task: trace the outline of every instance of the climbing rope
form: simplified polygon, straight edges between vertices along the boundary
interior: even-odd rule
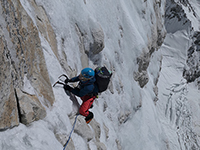
[[[77,119],[78,115],[77,114],[74,122],[73,127],[70,133],[70,135],[63,149],[64,150],[65,150],[65,149],[67,146],[71,137],[73,130],[74,130]]]

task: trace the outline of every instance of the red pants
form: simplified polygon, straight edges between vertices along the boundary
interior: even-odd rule
[[[84,116],[88,116],[89,114],[89,109],[93,103],[95,98],[97,97],[95,96],[91,97],[87,95],[86,95],[82,97],[81,98],[81,99],[83,102],[79,109],[79,113]]]

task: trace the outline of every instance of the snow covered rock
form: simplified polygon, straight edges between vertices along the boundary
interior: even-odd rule
[[[197,108],[199,109],[199,99],[197,95],[199,95],[198,88],[199,68],[198,37],[200,26],[196,21],[199,21],[199,13],[197,13],[200,9],[195,6],[199,6],[198,2],[194,0],[188,1],[176,0],[167,1],[166,10],[166,20],[165,22],[168,33],[165,40],[163,45],[160,50],[162,55],[162,61],[160,75],[158,83],[158,100],[156,104],[158,109],[158,110],[163,109],[164,111],[158,111],[162,114],[160,118],[164,128],[166,136],[167,141],[166,146],[169,149],[199,149],[199,119],[196,119],[196,114],[200,114]],[[162,85],[160,84],[162,79],[163,81]]]
[[[147,69],[149,65],[150,59],[153,53],[153,52],[158,50],[162,44],[165,38],[166,32],[163,22],[164,22],[164,18],[162,12],[162,5],[161,1],[153,1],[152,0],[151,5],[153,5],[154,12],[152,15],[150,12],[150,16],[146,15],[146,14],[148,10],[143,10],[141,16],[143,19],[147,21],[149,18],[149,22],[150,20],[152,24],[150,26],[150,34],[147,34],[148,43],[147,43],[146,47],[143,48],[142,52],[138,58],[137,56],[138,71],[134,73],[134,78],[139,84],[142,89],[148,82],[149,80],[148,72],[147,74]]]
[[[100,25],[99,26],[98,28],[92,28],[91,31],[94,41],[95,42],[91,43],[90,48],[91,48],[91,52],[94,54],[98,54],[99,53],[103,50],[104,46],[104,33]]]
[[[94,134],[87,124],[86,123],[83,117],[79,116],[77,119],[77,121],[74,131],[76,133],[80,136],[82,137],[89,142],[93,138]]]
[[[95,116],[90,124],[86,124],[83,116],[79,116],[66,149],[75,150],[88,150],[105,149],[128,150],[132,149],[143,150],[156,150],[171,149],[176,150],[199,149],[200,125],[199,116],[199,91],[195,88],[199,83],[198,71],[199,61],[199,22],[197,4],[196,0],[167,0],[167,6],[165,12],[165,0],[150,0],[138,1],[128,0],[124,1],[116,0],[86,1],[88,0],[72,1],[38,0],[3,0],[0,5],[0,44],[1,48],[0,67],[4,71],[0,73],[1,88],[0,98],[10,100],[9,102],[1,101],[2,111],[9,107],[13,108],[13,112],[9,111],[10,119],[16,119],[13,126],[19,126],[0,133],[0,149],[4,150],[49,149],[47,150],[63,149],[72,130],[75,116],[82,101],[77,97],[67,95],[60,84],[52,89],[51,84],[55,83],[60,75],[64,73],[71,77],[79,74],[83,67],[107,66],[113,73],[109,89],[100,95],[91,110]],[[27,126],[21,124],[21,112],[25,123],[33,122]],[[4,115],[1,121],[7,119],[9,115]],[[11,127],[10,122],[7,127],[3,127],[2,130]],[[185,79],[192,80],[189,84]],[[165,25],[168,33],[166,36]]]
[[[81,59],[84,66],[85,66],[89,65],[86,63],[90,58],[94,63],[98,63],[96,61],[100,60],[99,59],[98,57],[100,56],[99,53],[103,50],[104,46],[104,32],[100,24],[96,21],[90,18],[88,22],[89,26],[84,26],[80,24],[76,23],[76,26],[75,24],[77,34],[79,37],[80,42],[79,43],[79,48],[82,55]]]

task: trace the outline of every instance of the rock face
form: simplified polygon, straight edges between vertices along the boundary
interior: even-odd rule
[[[188,83],[197,81],[197,87],[199,83],[200,71],[199,65],[200,63],[199,55],[200,37],[199,31],[194,28],[193,20],[189,17],[198,17],[192,5],[192,1],[184,0],[186,1],[178,0],[171,0],[167,1],[166,10],[166,20],[165,22],[166,28],[170,36],[173,35],[173,36],[183,30],[187,34],[188,38],[188,46],[182,48],[181,51],[184,52],[183,58],[184,66],[180,67],[183,72],[182,75],[186,80],[183,80],[179,83],[170,87],[169,92],[168,98],[165,105],[166,107],[165,111],[165,115],[170,121],[171,125],[174,126],[175,131],[177,136],[178,145],[179,149],[199,149],[199,131],[197,128],[199,123],[196,123],[195,116],[197,112],[195,108],[199,109],[199,105],[195,103],[196,100],[187,96],[190,90],[188,87]],[[168,148],[170,149],[171,145],[168,142]],[[187,7],[188,13],[184,8]]]
[[[46,116],[46,112],[44,107],[41,104],[37,96],[28,94],[18,89],[16,89],[16,93],[18,104],[19,110],[19,114],[20,122],[22,122],[24,124],[28,124],[34,121],[36,121],[40,119],[42,119]]]
[[[185,67],[185,69],[183,73],[183,75],[186,79],[188,82],[192,82],[199,78],[200,76],[200,56],[199,58],[200,54],[200,32],[195,32],[192,38],[193,41],[192,46],[188,49],[187,58],[187,67]]]
[[[189,19],[187,18],[185,13],[181,6],[182,5],[179,5],[181,3],[184,3],[185,2],[179,1],[181,2],[178,4],[178,3],[173,0],[169,1],[166,1],[166,5],[165,20],[165,26],[168,33],[173,33],[177,31],[177,30],[181,30],[185,29],[187,30],[190,25],[191,27],[191,23]],[[186,0],[184,5],[188,5],[187,4]],[[176,25],[173,24],[176,23]]]
[[[191,22],[186,15],[186,14],[184,11],[183,6],[188,8],[192,16],[197,17],[197,15],[194,9],[190,3],[189,1],[182,1],[176,2],[173,0],[171,1],[167,1],[166,5],[165,22],[166,29],[168,33],[174,33],[179,30],[188,30],[190,33],[191,38],[192,42],[190,47],[187,51],[187,58],[186,62],[187,62],[183,72],[183,76],[187,81],[188,82],[192,82],[199,78],[200,76],[200,70],[199,66],[200,62],[199,56],[200,46],[200,33],[197,31],[194,32],[194,29]]]
[[[46,66],[39,36],[38,31],[36,27],[31,19],[23,8],[19,0],[2,0],[0,4],[0,13],[2,14],[0,17],[1,20],[0,31],[0,80],[1,84],[0,89],[0,103],[1,107],[0,116],[0,130],[2,130],[16,126],[21,122],[22,123],[27,124],[31,122],[45,117],[45,109],[42,105],[48,106],[52,105],[54,101],[54,97],[51,86]],[[24,84],[29,81],[31,89],[30,91],[22,92],[27,85]],[[44,104],[41,104],[40,100],[43,100]]]

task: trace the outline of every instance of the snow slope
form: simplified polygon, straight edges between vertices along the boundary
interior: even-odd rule
[[[80,60],[81,54],[78,49],[80,40],[76,32],[75,24],[78,24],[80,29],[87,33],[94,24],[100,24],[105,34],[105,48],[100,54],[101,60],[98,64],[105,65],[113,71],[113,76],[110,88],[95,101],[92,111],[95,115],[95,121],[99,123],[100,130],[99,141],[104,144],[107,150],[175,150],[200,149],[200,138],[199,102],[200,93],[196,86],[196,82],[188,84],[182,76],[187,57],[187,51],[191,45],[190,32],[185,28],[180,30],[176,28],[177,32],[168,33],[164,42],[161,48],[152,54],[147,71],[149,78],[148,82],[142,89],[134,79],[134,73],[138,70],[137,59],[141,54],[146,51],[151,33],[151,27],[157,22],[151,18],[156,18],[153,4],[154,0],[148,0],[144,2],[129,0],[125,1],[117,0],[79,1],[65,0],[35,0],[36,4],[44,8],[54,29],[56,36],[58,48],[58,53],[63,57],[57,58],[54,53],[49,44],[41,34],[40,37],[51,82],[53,84],[61,74],[66,73],[71,76],[79,73],[84,66]],[[72,128],[74,117],[78,109],[77,101],[81,104],[80,98],[71,99],[66,94],[61,86],[57,86],[53,89],[56,101],[51,108],[47,108],[47,115],[45,119],[34,122],[27,126],[21,124],[17,127],[0,133],[0,150],[56,150],[63,149],[63,145],[67,140]],[[80,136],[77,132],[72,134],[72,138],[75,150],[94,150],[98,148],[97,140],[94,137],[95,130],[92,125],[88,125],[92,132],[84,132],[91,135]],[[36,24],[34,17],[37,13],[28,1],[24,0],[19,0],[29,15]],[[67,55],[67,63],[73,70],[72,74],[66,71],[63,67],[61,62],[64,60],[63,52]],[[199,30],[198,28],[199,20],[192,17],[195,30]],[[95,63],[90,59],[88,59],[88,66],[95,68]],[[160,2],[163,8],[161,14],[164,14],[164,2]],[[78,116],[79,120],[77,126],[81,122],[82,116]],[[87,141],[88,136],[92,136],[92,140]],[[199,7],[195,6],[196,11],[199,12]],[[193,0],[193,5],[198,3]],[[58,137],[61,138],[59,143]]]

